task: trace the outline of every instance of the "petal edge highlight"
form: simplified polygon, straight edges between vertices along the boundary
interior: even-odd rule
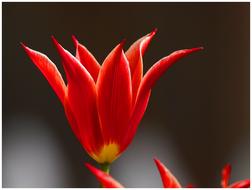
[[[100,69],[100,65],[93,55],[88,50],[85,46],[79,43],[77,39],[73,34],[72,37],[74,43],[76,47],[76,57],[87,70],[90,74],[96,83],[97,79]]]
[[[143,75],[143,56],[149,44],[156,33],[158,29],[154,29],[152,32],[144,36],[132,44],[125,54],[129,62],[131,74],[132,85],[132,89],[133,105],[135,102],[135,100],[139,86],[141,82]]]
[[[97,95],[94,80],[85,68],[73,55],[66,50],[59,44],[55,38],[52,39],[60,56],[67,76],[68,84],[67,97],[68,103],[65,109],[69,121],[76,125],[73,130],[79,132],[79,136],[81,143],[83,147],[91,156],[99,151],[103,144],[103,139],[100,127],[96,103],[96,99]]]
[[[64,104],[65,98],[66,86],[64,81],[60,73],[54,63],[45,55],[37,51],[33,50],[28,47],[23,44],[25,43],[21,43],[22,46],[25,51],[32,61],[42,73],[49,83],[62,103],[63,104]]]

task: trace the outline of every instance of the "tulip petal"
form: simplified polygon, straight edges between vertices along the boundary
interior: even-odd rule
[[[139,100],[137,106],[136,106],[132,115],[130,119],[129,124],[128,130],[125,134],[125,138],[124,143],[122,147],[122,151],[124,151],[126,149],[133,139],[137,130],[139,124],[148,105],[149,100],[151,93],[151,89],[145,96],[140,99]]]
[[[110,54],[108,55],[103,64],[100,71],[97,82],[97,100],[98,110],[100,121],[102,128],[105,140],[108,143],[117,143],[121,144],[122,139],[124,136],[128,126],[128,123],[131,112],[132,93],[131,88],[131,82],[129,65],[127,60],[122,49],[124,42],[122,42],[114,48]]]
[[[108,174],[98,169],[87,163],[85,163],[86,167],[95,175],[97,179],[103,186],[103,187],[108,188],[124,188],[121,184],[114,179]]]
[[[166,70],[172,66],[175,62],[184,57],[192,53],[200,50],[204,48],[198,48],[188,49],[176,51],[168,56],[162,59],[153,65],[148,71],[145,75],[142,80],[138,91],[137,98],[133,113],[131,118],[130,125],[131,132],[129,132],[133,137],[138,125],[141,120],[146,109],[149,98],[150,92],[151,94],[151,89],[157,80],[164,74]]]
[[[132,98],[134,104],[135,100],[140,83],[142,79],[143,73],[143,58],[142,58],[148,46],[151,41],[157,30],[156,28],[154,31],[148,34],[141,38],[131,45],[131,46],[127,51],[125,54],[129,62],[131,74],[132,86]]]
[[[139,87],[138,98],[140,98],[145,94],[149,92],[149,91],[153,86],[158,79],[177,61],[182,58],[194,52],[196,52],[203,49],[202,47],[198,47],[200,48],[196,48],[180,50],[174,52],[168,56],[160,60],[151,67],[145,75],[142,80],[140,88]]]
[[[96,81],[99,73],[100,67],[100,66],[98,62],[95,58],[88,50],[86,47],[79,43],[75,36],[73,34],[72,38],[76,47],[76,57],[87,70],[93,78],[96,83]]]
[[[249,188],[250,186],[250,181],[251,180],[248,179],[244,180],[238,181],[228,186],[228,188]]]
[[[177,180],[172,174],[164,165],[164,164],[157,159],[154,159],[154,160],[159,171],[160,175],[162,179],[164,189],[165,188],[181,188],[181,186],[179,182]]]
[[[230,164],[226,164],[223,169],[221,173],[222,176],[221,185],[223,188],[229,187],[228,186],[231,172],[231,166]]]
[[[67,101],[66,99],[64,107],[65,109],[65,114],[67,118],[73,132],[75,136],[76,136],[80,143],[81,143],[81,137],[80,132],[78,128],[77,122],[74,116],[74,114],[70,107],[68,99]]]
[[[35,64],[45,77],[59,98],[62,103],[63,104],[64,104],[65,98],[66,85],[65,84],[60,73],[54,63],[45,55],[39,52],[33,50],[29,48],[22,43],[21,44],[25,51],[32,61]]]
[[[101,133],[97,111],[96,102],[96,90],[94,81],[91,76],[88,72],[81,64],[77,59],[66,50],[53,38],[53,41],[60,56],[61,57],[64,68],[67,75],[68,83],[67,98],[69,107],[65,108],[69,120],[73,122],[77,125],[83,147],[85,148],[90,155],[92,155],[94,151],[98,151],[101,147],[103,143],[103,139]]]

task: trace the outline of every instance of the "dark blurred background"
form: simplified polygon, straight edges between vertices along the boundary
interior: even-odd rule
[[[249,82],[250,56],[250,4],[246,3],[6,3],[2,3],[3,75],[3,157],[2,167],[3,187],[98,187],[96,180],[84,166],[84,162],[95,164],[82,149],[70,129],[60,102],[43,76],[31,62],[20,46],[19,42],[24,42],[32,48],[48,55],[55,63],[59,69],[63,73],[59,58],[49,36],[55,35],[65,48],[74,53],[74,47],[70,37],[73,33],[92,52],[101,64],[106,56],[123,38],[127,39],[126,48],[136,40],[157,27],[158,31],[144,57],[144,71],[151,67],[156,61],[175,50],[200,46],[204,46],[205,50],[186,57],[170,69],[159,81],[153,90],[147,110],[134,140],[127,150],[112,166],[112,175],[127,187],[161,187],[161,181],[152,158],[157,157],[169,168],[184,186],[191,183],[199,187],[220,187],[220,172],[225,163],[230,162],[233,168],[231,181],[249,178],[250,158],[250,106]]]

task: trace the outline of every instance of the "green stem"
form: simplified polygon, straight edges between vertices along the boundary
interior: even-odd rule
[[[100,164],[100,167],[102,171],[108,174],[109,174],[110,170],[110,163],[104,163]],[[103,188],[103,185],[101,184],[100,183],[100,187]]]
[[[102,163],[104,164],[100,164],[101,170],[106,173],[109,174],[110,170],[110,164],[108,163]]]

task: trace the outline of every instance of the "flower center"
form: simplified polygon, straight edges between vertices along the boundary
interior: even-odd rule
[[[110,163],[114,161],[119,155],[118,152],[119,154],[119,147],[117,143],[109,143],[111,144],[106,144],[103,146],[98,154],[93,154],[92,156],[97,162],[102,163]]]

